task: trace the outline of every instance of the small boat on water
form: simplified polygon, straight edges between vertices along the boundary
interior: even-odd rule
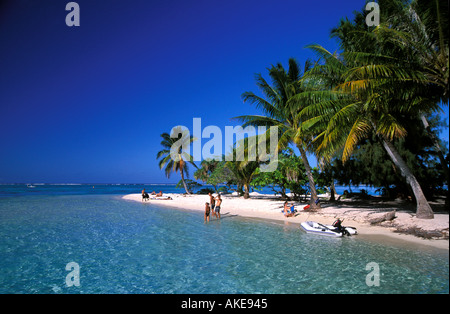
[[[356,228],[350,227],[345,227],[341,226],[341,222],[339,219],[332,225],[326,225],[316,222],[312,221],[308,221],[301,223],[302,229],[308,233],[312,233],[319,234],[327,236],[336,237],[341,237],[344,235],[348,236],[357,234]]]
[[[35,188],[35,186],[31,184],[27,184],[27,187],[30,188]]]
[[[301,222],[301,228],[308,233],[320,234],[321,235],[336,237],[342,237],[342,232],[333,231],[333,230],[322,224],[315,222],[311,221]]]

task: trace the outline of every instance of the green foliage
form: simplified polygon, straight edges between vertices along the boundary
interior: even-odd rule
[[[197,194],[208,195],[210,193],[214,193],[215,191],[214,189],[208,188],[203,188],[199,190],[195,193]]]
[[[222,162],[215,160],[203,160],[201,163],[201,168],[197,169],[195,173],[194,174],[194,178],[198,180],[200,180],[208,184],[213,185],[214,190],[216,193],[218,192],[217,185],[223,182],[225,178],[221,178],[217,176],[219,176],[219,172],[214,171],[222,164]]]
[[[159,165],[160,169],[164,169],[167,178],[170,178],[171,173],[175,172],[179,172],[181,176],[181,180],[187,193],[190,193],[189,189],[185,182],[184,176],[189,177],[188,162],[196,168],[198,168],[193,161],[193,157],[183,150],[183,146],[188,147],[195,139],[191,136],[187,135],[181,127],[177,127],[173,129],[171,134],[163,133],[160,135],[162,139],[160,144],[164,148],[158,152],[156,158],[159,159]]]
[[[289,67],[287,71],[280,63],[273,65],[267,70],[271,81],[268,83],[260,73],[255,76],[255,81],[263,96],[261,97],[252,92],[246,92],[242,94],[243,101],[254,105],[263,112],[264,115],[252,115],[240,116],[235,118],[244,123],[244,126],[274,126],[278,128],[278,137],[277,150],[280,151],[287,148],[291,144],[296,145],[300,152],[301,158],[304,165],[310,188],[311,196],[311,205],[316,208],[315,200],[317,196],[314,179],[311,170],[306,153],[311,143],[312,135],[307,128],[303,126],[304,121],[299,114],[302,109],[309,104],[303,100],[295,97],[298,93],[309,92],[304,89],[306,85],[301,84],[302,73],[300,66],[295,59],[291,58],[289,61]],[[305,73],[312,68],[312,64],[309,60],[305,62],[304,69]]]
[[[369,185],[379,187],[383,187],[386,192],[392,191],[390,196],[396,197],[398,193],[405,195],[411,195],[411,192],[405,180],[388,155],[376,136],[373,135],[360,143],[349,160],[344,163],[338,158],[333,159],[332,164],[330,168],[334,179],[341,185]],[[446,183],[446,179],[442,167],[432,142],[418,120],[412,120],[408,125],[408,132],[409,136],[403,139],[399,139],[394,142],[395,147],[419,181],[426,196],[431,197],[442,189]],[[433,128],[437,127],[443,123],[435,118],[429,118]]]
[[[429,161],[420,160],[418,149],[412,145],[420,143],[414,137],[414,128],[408,127],[412,120],[421,124],[421,129],[427,129],[429,138],[434,139],[436,135],[428,128],[426,116],[439,111],[441,102],[448,104],[448,83],[449,59],[448,36],[448,1],[433,1],[415,0],[411,1],[389,0],[380,0],[383,14],[382,22],[379,26],[368,28],[364,25],[366,12],[356,13],[353,21],[345,19],[332,31],[332,35],[340,40],[341,54],[331,53],[317,44],[309,47],[320,57],[314,68],[304,75],[304,83],[316,88],[318,92],[310,91],[294,97],[296,99],[311,99],[311,103],[299,113],[308,130],[314,134],[314,143],[317,155],[327,164],[339,154],[343,162],[347,162],[346,169],[338,174],[343,181],[375,181],[379,180],[363,167],[355,168],[359,161],[355,151],[374,136],[381,141],[388,155],[377,163],[378,173],[385,173],[384,182],[394,178],[384,160],[391,159],[395,165],[393,169],[404,176],[414,194],[417,204],[417,217],[433,218],[432,211],[423,193],[424,188],[418,183],[417,176],[426,186],[430,173],[430,168],[437,159],[430,159],[430,151],[421,155]],[[441,165],[448,182],[448,165],[438,141],[434,140],[434,147],[439,156]],[[421,150],[425,148],[426,143],[420,142]],[[370,165],[374,159],[369,159]]]
[[[200,169],[194,173],[195,178],[213,186],[217,193],[219,184],[236,185],[239,193],[249,198],[249,187],[269,187],[276,193],[285,197],[288,189],[297,196],[306,193],[309,185],[312,198],[316,195],[315,186],[331,186],[335,180],[344,185],[368,184],[388,188],[394,185],[405,194],[412,193],[416,198],[418,216],[430,209],[422,191],[429,197],[449,181],[449,158],[447,145],[437,138],[440,121],[437,114],[441,112],[441,105],[449,105],[449,53],[448,0],[379,0],[382,23],[376,27],[367,27],[365,22],[366,10],[356,12],[353,19],[342,19],[330,34],[340,43],[340,52],[331,53],[318,44],[308,46],[319,58],[313,63],[306,61],[303,73],[295,59],[290,59],[287,72],[280,63],[268,67],[269,82],[260,73],[254,77],[262,96],[248,91],[242,94],[243,101],[254,105],[263,114],[235,117],[246,126],[278,126],[277,150],[281,151],[294,144],[300,150],[300,157],[285,153],[279,155],[278,168],[272,172],[261,172],[258,161],[203,161]],[[174,140],[165,132],[162,141],[163,150],[158,153],[159,164],[169,178],[171,172],[180,172],[184,186],[188,190],[184,177],[188,170],[187,163],[193,160],[180,150],[178,161],[171,160],[169,149]],[[306,157],[307,150],[317,156],[321,169],[311,169]]]
[[[196,189],[203,186],[195,181],[189,179],[185,179],[184,182],[181,180],[177,183],[176,188],[182,188],[186,186],[189,193],[194,193],[195,189]]]
[[[213,190],[209,189],[213,192],[218,193],[218,192],[227,193],[229,188],[231,190],[236,190],[241,193],[238,194],[243,195],[241,182],[231,169],[234,169],[233,165],[229,162],[223,161],[214,161],[214,167],[210,167],[211,163],[209,162],[206,163],[202,162],[202,167],[198,171],[196,179],[201,179],[202,177],[204,182],[213,186]],[[238,189],[233,189],[234,185],[238,185]],[[219,186],[222,184],[227,186]],[[206,173],[207,175],[202,176]]]
[[[256,188],[269,187],[275,194],[279,194],[286,199],[289,197],[286,194],[288,189],[293,193],[295,198],[299,198],[302,195],[306,194],[307,191],[308,179],[305,173],[305,168],[301,160],[293,154],[281,153],[278,157],[278,166],[276,170],[272,172],[262,172],[258,169],[258,175],[252,182],[252,186]]]

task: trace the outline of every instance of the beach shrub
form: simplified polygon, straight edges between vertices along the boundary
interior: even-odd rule
[[[252,187],[258,190],[264,187],[268,187],[273,191],[275,195],[281,195],[283,199],[289,199],[287,193],[288,189],[293,195],[293,198],[299,200],[303,195],[305,199],[309,191],[309,184],[305,169],[303,162],[289,151],[285,151],[278,155],[278,166],[276,170],[271,172],[264,172],[257,170],[258,174],[252,181]],[[312,173],[318,173],[318,171]]]
[[[211,188],[203,188],[201,189],[195,193],[198,194],[206,195],[210,193],[212,194],[215,193],[215,190]]]
[[[195,181],[188,179],[183,180],[185,181],[181,180],[177,183],[176,188],[181,188],[186,187],[189,195],[190,194],[194,193],[194,190],[197,188],[201,187],[202,185]]]

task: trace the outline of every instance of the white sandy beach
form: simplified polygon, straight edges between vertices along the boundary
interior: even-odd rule
[[[406,241],[413,244],[449,250],[449,241],[440,239],[425,239],[412,235],[393,232],[398,228],[405,228],[416,227],[428,232],[436,230],[448,234],[449,226],[449,215],[437,213],[434,219],[430,220],[417,219],[411,211],[404,210],[404,206],[398,202],[394,201],[383,203],[358,203],[350,201],[338,202],[334,204],[324,204],[319,212],[314,213],[302,211],[306,203],[295,203],[298,214],[294,217],[285,217],[281,212],[284,201],[272,195],[263,195],[253,191],[249,200],[229,194],[222,196],[223,202],[221,208],[221,215],[236,215],[240,216],[281,221],[287,224],[299,224],[304,221],[313,220],[322,223],[331,224],[338,217],[345,220],[343,225],[356,227],[358,231],[358,236],[370,240],[395,242]],[[196,210],[204,212],[205,202],[209,202],[209,195],[164,194],[164,197],[170,196],[172,200],[151,199],[143,204],[156,204],[173,208]],[[380,216],[395,209],[397,218],[390,222],[385,222],[378,225],[371,225],[369,220]],[[133,201],[142,202],[142,198],[140,193],[124,195],[122,199]]]

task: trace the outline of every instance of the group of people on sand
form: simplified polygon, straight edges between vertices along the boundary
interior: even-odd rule
[[[214,215],[217,219],[221,219],[220,211],[222,204],[222,199],[220,193],[215,197],[210,193],[208,193],[210,201],[205,203],[205,211],[204,218],[205,222],[210,221],[210,217]],[[294,204],[290,204],[286,200],[282,212],[285,217],[294,217],[297,212],[295,208]],[[163,198],[163,192],[161,191],[157,194],[154,190],[150,195],[153,195],[152,199],[173,199],[170,197]],[[142,193],[142,201],[147,201],[151,198],[148,193],[143,188]]]
[[[161,191],[158,193],[157,193],[154,191],[149,195],[145,190],[144,188],[142,191],[142,201],[146,201],[150,200],[150,195],[154,196],[151,198],[154,199],[161,199],[170,200],[173,198],[169,197],[163,198],[163,192]]]
[[[294,217],[296,212],[294,204],[291,204],[291,205],[286,201],[285,200],[283,211],[282,211],[285,217]]]
[[[209,192],[210,202],[205,202],[205,211],[204,220],[209,222],[210,220],[210,216],[213,215],[218,219],[220,219],[220,211],[222,203],[222,199],[220,194],[218,194],[216,198],[210,193]]]

